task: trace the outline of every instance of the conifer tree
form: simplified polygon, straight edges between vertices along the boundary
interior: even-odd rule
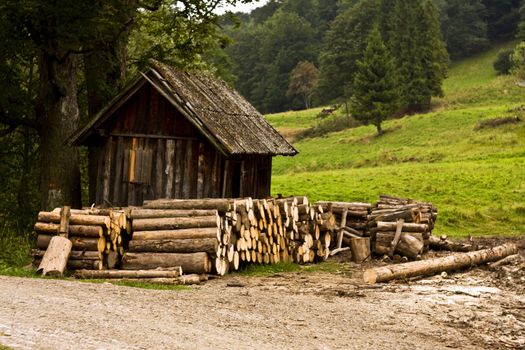
[[[367,47],[364,53],[363,59],[357,62],[357,70],[354,80],[354,94],[351,100],[350,106],[353,117],[366,125],[371,124],[375,126],[379,135],[383,133],[381,123],[395,112],[398,106],[398,94],[396,81],[394,64],[390,54],[383,42],[381,36],[379,29],[375,27],[370,34]]]

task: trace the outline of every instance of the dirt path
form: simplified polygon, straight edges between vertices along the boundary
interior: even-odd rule
[[[465,349],[525,347],[525,273],[500,277],[497,272],[477,269],[467,273],[444,278],[439,276],[406,284],[391,284],[384,286],[366,286],[360,283],[358,269],[351,267],[339,274],[309,273],[278,274],[268,277],[231,276],[183,291],[169,291],[149,290],[105,284],[82,283],[74,281],[29,279],[0,276],[0,344],[19,349],[215,349],[219,348],[250,349],[361,349],[365,348],[426,349],[460,348]],[[244,287],[228,287],[233,282],[244,284]],[[518,278],[507,285],[505,278]]]

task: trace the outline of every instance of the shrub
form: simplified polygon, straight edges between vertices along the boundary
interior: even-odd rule
[[[510,57],[513,52],[512,50],[506,50],[499,52],[497,59],[494,61],[493,66],[496,71],[499,75],[507,75],[509,74],[512,67],[512,63]]]

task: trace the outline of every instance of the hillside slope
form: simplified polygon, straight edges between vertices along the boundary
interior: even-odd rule
[[[525,122],[479,129],[480,122],[495,118],[519,115],[524,120],[522,106],[525,102],[525,90],[516,86],[511,77],[498,77],[491,66],[501,46],[481,55],[455,64],[444,84],[445,97],[435,100],[433,112],[385,122],[386,136],[376,137],[373,127],[358,127],[294,143],[301,153],[293,158],[277,158],[274,164],[273,194],[305,194],[314,199],[327,199],[351,201],[374,201],[382,193],[434,201],[440,210],[436,232],[459,236],[501,234],[517,234],[525,232]],[[316,110],[268,116],[269,121],[284,132],[316,124]]]

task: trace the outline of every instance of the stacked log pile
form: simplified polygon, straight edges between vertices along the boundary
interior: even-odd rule
[[[437,215],[437,208],[430,203],[382,195],[377,203],[368,216],[368,227],[372,240],[373,250],[376,255],[388,255],[396,260],[419,259],[422,253],[428,251],[432,232]]]
[[[115,268],[124,252],[124,247],[127,236],[127,219],[124,211],[112,209],[86,209],[78,210],[72,209],[69,221],[69,239],[72,243],[73,249],[68,260],[67,267],[72,270],[83,269],[90,269],[101,270],[107,268]],[[36,249],[32,249],[33,265],[39,264],[53,236],[58,235],[61,207],[49,212],[42,211],[38,214],[37,221],[34,227],[37,237]]]
[[[272,198],[257,200],[251,198],[231,199],[155,200],[145,202],[143,208],[132,208],[129,213],[133,233],[128,250],[124,255],[122,261],[122,269],[145,269],[180,265],[185,273],[208,273],[212,271],[222,276],[230,270],[236,270],[247,264],[270,264],[282,261],[303,263],[314,262],[325,259],[329,256],[332,233],[335,227],[335,221],[331,213],[311,206],[306,197],[293,197],[289,198]]]

